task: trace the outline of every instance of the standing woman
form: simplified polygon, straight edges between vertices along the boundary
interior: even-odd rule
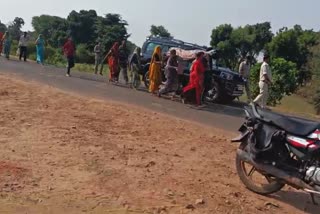
[[[203,58],[204,52],[200,52],[196,54],[196,60],[193,64],[191,69],[190,76],[189,84],[184,88],[183,87],[182,101],[195,102],[197,106],[201,106],[201,96],[204,89],[204,74],[206,70],[206,66],[204,65]]]
[[[135,90],[136,89],[140,86],[141,83],[139,71],[141,70],[141,49],[140,47],[136,47],[132,56],[129,62],[129,67],[131,71],[131,78],[132,86]]]
[[[161,84],[162,83],[161,78],[161,69],[162,61],[161,57],[162,57],[161,51],[161,47],[160,46],[156,46],[153,54],[152,57],[149,69],[149,77],[150,81],[149,92],[153,94],[155,94],[157,90],[158,91]]]
[[[36,43],[37,59],[37,63],[43,65],[44,63],[44,48],[45,42],[42,36],[42,34],[39,34],[37,41],[36,39]]]
[[[117,42],[115,42],[113,46],[105,57],[103,61],[107,60],[108,63],[110,76],[109,77],[109,82],[116,82],[118,81],[119,71],[119,43]],[[101,69],[100,73],[102,73],[103,68],[101,65]]]
[[[9,59],[10,55],[11,43],[11,39],[10,35],[8,31],[6,31],[2,39],[3,45],[4,46],[3,51],[6,58]]]

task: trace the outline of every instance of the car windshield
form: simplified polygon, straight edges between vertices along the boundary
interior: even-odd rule
[[[148,44],[146,50],[146,54],[151,55],[153,54],[155,47],[159,45],[160,46],[161,46],[162,53],[164,53],[169,52],[167,51],[171,48],[170,47],[166,45],[162,45],[155,43],[152,42]]]

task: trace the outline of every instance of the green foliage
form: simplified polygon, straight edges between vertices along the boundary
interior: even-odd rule
[[[79,13],[75,11],[72,11],[69,15],[67,19],[71,33],[71,35],[73,39],[76,44],[86,43],[88,48],[93,48],[96,42],[95,40],[96,38],[95,32],[96,28],[95,29],[95,24],[97,20],[97,14],[95,10],[91,10],[87,11],[82,9]]]
[[[35,30],[37,34],[42,34],[44,39],[46,40],[49,45],[55,48],[61,47],[66,40],[67,37],[69,33],[69,25],[66,19],[55,16],[43,15],[39,16],[36,16],[32,18],[32,25]]]
[[[77,44],[76,53],[76,61],[78,62],[90,64],[93,64],[95,60],[94,55],[93,53],[88,51],[87,46],[86,44],[79,44],[78,46]]]
[[[13,22],[10,23],[8,27],[8,30],[12,38],[12,39],[17,40],[19,40],[22,33],[21,31],[22,25],[23,27],[25,23],[23,19],[19,17],[16,17]]]
[[[161,25],[159,26],[152,25],[150,31],[151,35],[154,36],[164,37],[169,38],[173,38],[173,37],[165,27]]]
[[[268,51],[272,56],[277,57],[283,58],[289,61],[296,63],[297,67],[299,71],[297,80],[300,86],[309,81],[311,76],[311,71],[307,69],[308,58],[312,56],[312,52],[309,50],[312,46],[316,45],[317,41],[317,35],[314,31],[310,30],[303,30],[300,25],[296,25],[293,29],[284,28],[279,31],[272,41],[268,46]]]
[[[116,41],[120,42],[123,40],[128,38],[129,36],[127,32],[126,26],[128,25],[126,21],[122,19],[122,17],[118,14],[108,14],[104,17],[98,17],[96,24],[96,31],[95,31],[99,41],[101,42],[104,50],[103,51],[105,52],[110,51],[109,50]]]
[[[7,29],[6,25],[4,24],[0,21],[0,32],[4,33]]]
[[[272,79],[273,83],[269,89],[269,97],[268,104],[274,106],[280,103],[281,99],[285,96],[288,96],[295,92],[297,88],[297,84],[296,81],[298,72],[296,68],[296,64],[286,60],[282,58],[276,58],[271,61]],[[251,82],[251,89],[253,96],[257,96],[259,93],[259,87],[258,85],[259,81],[261,62],[252,67],[250,80]]]
[[[247,25],[243,27],[239,27],[234,29],[230,24],[226,24],[218,26],[217,28],[213,29],[211,36],[211,46],[217,48],[219,51],[219,62],[226,66],[234,69],[237,67],[239,58],[244,57],[242,56],[250,55],[255,57],[259,55],[261,51],[265,48],[266,44],[271,41],[273,35],[271,31],[271,24],[268,22],[251,25]]]

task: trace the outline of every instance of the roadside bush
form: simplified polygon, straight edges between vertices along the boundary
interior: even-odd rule
[[[288,96],[295,92],[298,86],[297,81],[297,77],[298,71],[295,63],[289,62],[282,58],[276,58],[271,61],[270,66],[271,64],[273,83],[269,89],[269,94],[270,94],[268,102],[269,105],[274,106],[280,104],[281,100],[284,96]],[[252,67],[250,81],[251,79],[251,90],[254,97],[259,94],[259,87],[258,85],[259,81],[261,62]]]
[[[94,54],[87,50],[87,46],[84,44],[80,44],[77,46],[76,53],[76,60],[75,58],[76,62],[77,62],[85,64],[94,64]]]

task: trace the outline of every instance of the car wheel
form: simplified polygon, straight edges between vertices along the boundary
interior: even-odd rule
[[[150,71],[146,72],[143,78],[144,84],[147,89],[149,88],[150,82],[149,76],[149,72]]]
[[[220,85],[215,81],[214,80],[208,90],[207,89],[204,93],[204,101],[209,102],[219,102],[221,98],[222,93]]]

